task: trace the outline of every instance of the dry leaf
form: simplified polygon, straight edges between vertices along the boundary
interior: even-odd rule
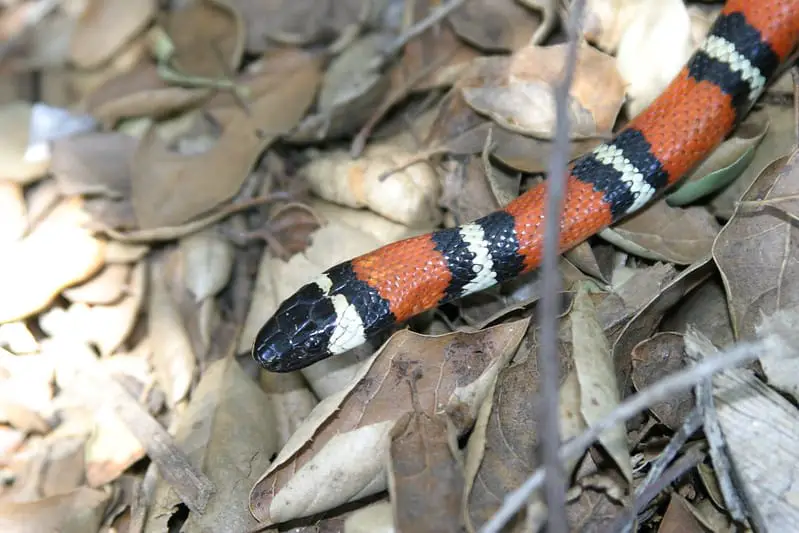
[[[53,150],[51,171],[62,195],[68,196],[82,194],[91,196],[98,195],[105,196],[116,200],[129,198],[131,190],[130,164],[138,143],[137,139],[123,133],[111,132],[95,132],[63,138],[53,143]]]
[[[637,345],[634,349],[632,355],[632,381],[637,391],[642,391],[669,374],[679,371],[685,367],[685,356],[683,339],[682,335],[671,333],[659,333]],[[679,430],[695,405],[694,397],[690,390],[674,395],[669,399],[650,406],[650,410],[660,422],[673,431]]]
[[[345,151],[337,151],[325,154],[304,167],[304,172],[313,191],[323,199],[356,208],[366,207],[390,220],[412,227],[429,227],[438,223],[442,217],[437,205],[440,189],[439,179],[434,169],[427,162],[420,162],[385,176],[389,172],[402,168],[415,155],[390,145],[371,145],[360,159],[352,160]]]
[[[663,516],[661,525],[658,529],[658,533],[704,533],[706,530],[693,513],[697,511],[691,511],[691,505],[678,492],[671,492],[669,504]]]
[[[459,37],[479,48],[489,52],[499,52],[514,51],[529,43],[540,24],[538,14],[524,7],[514,0],[475,0],[464,3],[462,7],[454,11],[447,19]]]
[[[690,264],[707,256],[710,252],[720,227],[717,221],[704,207],[694,206],[683,208],[674,208],[667,205],[665,201],[661,200],[620,223],[600,232],[601,237],[629,253],[657,261],[666,261],[684,265]]]
[[[510,59],[506,82],[497,87],[464,87],[463,95],[468,104],[480,113],[486,114],[499,125],[511,131],[546,139],[553,137],[556,121],[554,99],[555,88],[560,81],[569,44],[563,44],[547,47],[528,46],[515,53]],[[569,114],[570,136],[575,139],[606,136],[610,134],[624,98],[624,82],[616,70],[615,59],[582,43],[579,50],[574,82],[570,89]],[[597,91],[596,87],[603,87],[603,91]]]
[[[630,385],[629,378],[631,370],[631,358],[635,346],[647,339],[654,333],[667,311],[681,301],[682,297],[706,280],[714,271],[712,263],[709,257],[695,263],[681,272],[677,276],[667,280],[658,292],[650,299],[642,304],[635,314],[624,325],[613,345],[614,360],[622,391],[628,391]]]
[[[761,202],[778,201],[773,207],[739,207],[732,218],[719,234],[713,247],[713,256],[721,274],[727,294],[733,328],[737,338],[750,338],[761,316],[773,314],[776,310],[799,305],[799,286],[794,289],[793,284],[799,280],[799,272],[795,274],[797,247],[794,224],[789,217],[796,212],[797,201],[796,196],[799,191],[799,152],[794,152],[784,165],[776,164],[766,168],[741,199],[757,204]]]
[[[164,27],[174,46],[174,55],[170,60],[170,65],[182,75],[203,77],[214,79],[223,79],[239,65],[243,53],[244,25],[239,13],[222,0],[200,0],[181,5],[167,12],[164,23]]]
[[[148,306],[148,333],[153,354],[152,361],[155,377],[162,389],[166,392],[168,405],[173,406],[184,398],[188,392],[195,372],[196,360],[191,343],[176,302],[173,298],[168,284],[164,258],[151,261]]]
[[[569,315],[572,333],[572,355],[574,367],[580,386],[580,413],[584,419],[586,426],[591,426],[611,412],[621,400],[615,374],[614,363],[609,343],[600,323],[597,310],[586,290],[585,284],[581,284],[574,298],[572,310]],[[632,464],[627,447],[626,427],[621,423],[606,431],[599,437],[599,441],[618,466],[629,485],[633,482]]]
[[[476,409],[487,391],[479,392],[493,381],[493,377],[514,353],[527,327],[527,319],[472,333],[454,333],[437,337],[425,337],[406,331],[399,331],[368,364],[363,365],[359,374],[346,389],[323,400],[285,446],[271,467],[252,489],[250,504],[253,513],[264,526],[323,511],[344,503],[374,494],[386,488],[384,462],[388,450],[389,434],[397,419],[412,408],[409,378],[415,382],[419,407],[429,414],[445,409],[449,412],[453,394],[462,399],[471,398],[472,406],[458,406],[458,413],[464,414]],[[469,425],[459,425],[455,428],[461,435]]]
[[[277,435],[278,447],[282,448],[291,436],[308,416],[318,402],[300,373],[294,372],[280,374],[269,372],[260,372],[260,385],[267,395],[267,403],[273,407],[276,420],[274,430]]]
[[[660,329],[664,331],[672,331],[684,334],[689,326],[699,331],[709,338],[713,344],[722,348],[726,347],[733,343],[734,337],[724,287],[719,277],[714,276],[685,296],[681,301],[664,319]]]
[[[277,452],[277,438],[273,408],[254,382],[244,373],[235,358],[227,357],[211,364],[205,371],[193,394],[187,409],[177,424],[175,438],[181,448],[201,470],[209,476],[216,490],[203,514],[189,513],[185,527],[195,531],[249,531],[257,526],[246,506],[247,494],[250,486],[269,463],[270,458]],[[165,530],[180,501],[167,483],[160,481],[155,490],[155,504],[151,509],[147,530]]]
[[[71,39],[69,49],[69,60],[80,68],[87,69],[96,68],[107,61],[135,36],[142,32],[156,14],[157,4],[154,0],[117,0],[113,1],[99,0],[89,0],[78,21]]]
[[[461,522],[464,484],[462,467],[453,452],[457,445],[445,418],[414,410],[401,417],[391,431],[391,440],[389,448],[389,492],[394,510],[394,527],[397,532],[431,533],[462,532]]]
[[[84,226],[88,218],[82,209],[80,198],[63,202],[25,238],[20,241],[7,244],[0,253],[6,259],[0,265],[0,294],[4,295],[0,303],[0,322],[14,321],[38,312],[51,302],[64,288],[89,278],[103,266],[104,249],[105,243],[94,237]]]
[[[84,282],[65,289],[62,293],[64,297],[74,303],[108,305],[117,302],[124,296],[129,278],[132,270],[130,265],[122,263],[106,264],[95,276]]]
[[[180,240],[178,246],[180,257],[180,263],[183,268],[182,277],[189,292],[197,303],[216,296],[228,283],[232,272],[234,257],[234,250],[231,243],[212,229],[208,229],[190,235]]]
[[[28,502],[0,502],[0,530],[15,533],[40,533],[44,531],[57,531],[61,533],[84,533],[88,531],[98,531],[112,495],[109,490],[98,490],[82,487],[68,493]]]
[[[125,118],[144,116],[159,118],[167,116],[196,104],[208,96],[210,91],[206,89],[192,89],[168,84],[160,75],[155,64],[146,62],[139,64],[127,71],[107,80],[88,94],[85,104],[88,111],[99,120],[108,125],[112,125]]]
[[[219,95],[208,104],[208,112],[219,121],[223,129],[221,135],[210,149],[200,154],[186,155],[170,151],[152,127],[143,138],[138,148],[133,165],[132,200],[140,228],[152,228],[182,224],[206,212],[231,199],[239,190],[260,153],[280,134],[292,128],[305,113],[315,94],[319,73],[320,60],[304,53],[287,51],[267,59],[262,72],[248,76],[242,84],[253,92],[248,102],[249,110],[242,109],[236,99],[229,95]]]

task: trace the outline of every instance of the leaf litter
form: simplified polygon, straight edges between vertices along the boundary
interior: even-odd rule
[[[284,376],[259,371],[249,355],[255,333],[285,297],[332,265],[396,240],[468,221],[497,209],[541,180],[553,151],[553,96],[565,62],[564,1],[457,2],[199,0],[168,8],[153,2],[16,0],[0,7],[2,86],[0,105],[0,488],[0,531],[21,531],[248,531],[289,522],[334,531],[478,531],[540,464],[537,407],[542,402],[536,356],[540,337],[534,311],[542,287],[537,272],[427,313],[351,352]],[[561,438],[579,437],[635,391],[645,394],[665,377],[742,343],[793,338],[797,309],[795,244],[799,182],[793,79],[786,74],[771,87],[739,129],[662,200],[566,253],[559,266],[564,285],[559,329]],[[567,462],[570,482],[566,515],[573,530],[595,530],[619,523],[635,508],[640,526],[657,531],[728,531],[739,515],[726,479],[738,478],[749,526],[796,530],[794,445],[799,376],[795,361],[772,353],[751,368],[725,371],[713,380],[714,410],[699,389],[650,404],[645,412],[602,433],[588,453]],[[569,94],[570,159],[590,151],[653,100],[703,38],[719,9],[703,2],[589,1],[575,79]],[[545,522],[546,508],[537,492],[507,530],[537,530]],[[705,432],[678,440],[695,409],[702,409]],[[695,462],[682,472],[669,443]]]

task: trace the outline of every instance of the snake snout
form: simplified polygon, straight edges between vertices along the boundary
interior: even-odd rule
[[[282,303],[271,319],[264,324],[257,334],[252,353],[254,359],[265,369],[272,372],[287,372],[303,368],[330,355],[329,348],[330,337],[334,326],[335,314],[329,301],[316,284],[308,284]]]

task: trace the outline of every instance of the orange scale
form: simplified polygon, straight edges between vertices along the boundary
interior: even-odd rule
[[[373,288],[386,300],[397,321],[400,322],[438,305],[443,299],[452,277],[442,254],[435,249],[435,245],[430,235],[423,235],[393,243],[356,258],[351,261],[356,277]]]
[[[799,30],[799,0],[728,0],[721,13],[727,14],[735,12],[743,12],[748,23],[759,30],[761,34],[781,60],[786,58],[794,46]]]

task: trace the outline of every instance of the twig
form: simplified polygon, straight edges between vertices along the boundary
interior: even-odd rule
[[[697,406],[689,414],[678,431],[669,442],[666,447],[652,464],[644,480],[635,491],[635,499],[630,510],[617,518],[608,531],[618,531],[622,533],[626,533],[633,530],[632,526],[637,516],[655,495],[667,485],[665,473],[691,436],[702,427],[703,417],[702,407]],[[657,486],[657,490],[651,488]]]
[[[627,398],[612,411],[579,436],[564,444],[559,455],[561,461],[566,462],[582,456],[593,444],[604,431],[618,424],[624,423],[652,405],[665,400],[688,389],[720,371],[735,367],[772,353],[785,353],[785,348],[780,349],[783,341],[778,335],[771,335],[754,342],[741,343],[726,351],[692,366],[671,374],[644,390]],[[481,533],[499,533],[501,529],[527,501],[531,494],[541,486],[547,476],[544,468],[539,468],[517,489],[506,496],[502,506],[492,518],[481,528]]]
[[[447,3],[440,6],[429,14],[428,16],[410,27],[387,46],[381,57],[376,59],[369,67],[375,69],[381,68],[385,59],[392,57],[408,42],[417,37],[441,21],[465,3],[465,0],[449,0]]]
[[[209,215],[179,226],[168,226],[123,232],[96,223],[90,224],[90,228],[98,233],[103,234],[116,241],[135,244],[168,241],[174,240],[197,232],[238,212],[272,202],[291,199],[291,195],[281,192],[262,196],[225,205]]]
[[[542,282],[542,296],[538,308],[541,339],[538,352],[538,365],[541,375],[541,401],[538,417],[541,438],[540,442],[541,460],[547,472],[545,494],[548,513],[547,530],[551,533],[568,533],[568,520],[566,514],[566,481],[565,470],[559,455],[561,442],[560,429],[559,388],[558,313],[561,282],[558,267],[560,252],[560,224],[569,155],[569,140],[568,99],[576,67],[579,38],[577,32],[585,1],[579,0],[573,4],[568,25],[571,41],[568,49],[563,80],[555,91],[556,124],[553,149],[548,169],[543,256],[541,268]]]

